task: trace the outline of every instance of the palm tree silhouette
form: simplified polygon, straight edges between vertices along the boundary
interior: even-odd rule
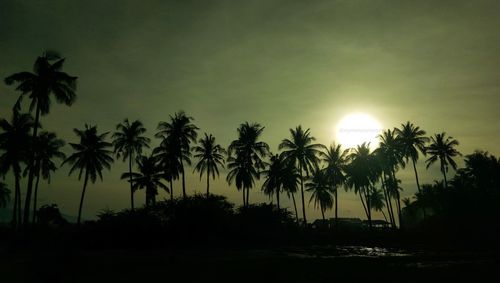
[[[457,165],[453,158],[457,156],[461,156],[461,153],[454,148],[459,145],[459,142],[452,137],[451,136],[447,137],[445,132],[439,134],[435,134],[431,139],[430,145],[427,148],[427,152],[430,156],[426,161],[428,168],[437,161],[439,160],[440,164],[440,169],[443,175],[445,188],[448,188],[448,185],[446,176],[446,172],[448,172],[448,166],[450,166],[455,170],[457,169]]]
[[[300,176],[300,180],[302,203],[302,208],[304,227],[307,227],[307,222],[305,209],[304,188],[304,179],[303,172],[305,172],[307,177],[313,168],[317,167],[319,161],[318,157],[320,150],[323,146],[319,144],[312,144],[315,138],[310,135],[310,128],[304,131],[300,125],[294,129],[290,129],[291,139],[284,139],[279,146],[279,150],[284,149],[283,154],[287,160],[289,162],[293,163],[298,169]]]
[[[184,167],[184,162],[191,166],[190,155],[191,157],[190,148],[191,142],[196,143],[197,133],[198,127],[192,124],[193,118],[188,116],[182,111],[181,111],[170,117],[170,122],[160,122],[158,126],[159,131],[156,135],[156,137],[161,138],[165,141],[168,140],[168,144],[174,149],[174,156],[178,161],[180,165],[180,171],[182,178],[183,197],[186,198],[185,172]]]
[[[211,174],[213,179],[215,179],[215,175],[219,176],[219,170],[218,166],[224,167],[224,161],[225,150],[218,144],[216,144],[215,139],[211,134],[209,135],[205,133],[204,138],[199,139],[199,146],[194,147],[193,150],[195,153],[194,157],[199,160],[194,169],[200,173],[200,180],[204,172],[206,173],[207,177],[207,199],[210,193],[209,190],[209,178]]]
[[[4,79],[7,85],[17,84],[16,90],[20,91],[21,94],[14,107],[18,111],[20,107],[23,97],[27,95],[31,100],[30,111],[35,111],[35,125],[32,136],[36,140],[40,119],[40,115],[46,115],[50,112],[51,98],[52,93],[58,103],[63,103],[69,106],[73,104],[76,98],[76,93],[75,95],[77,77],[73,77],[62,71],[65,60],[56,51],[45,51],[43,55],[38,57],[34,64],[34,72],[18,72]],[[24,222],[29,223],[31,197],[35,172],[30,169],[24,209]],[[30,156],[29,167],[34,169],[34,156]]]
[[[10,195],[11,191],[8,189],[6,184],[2,182],[0,182],[0,208],[5,208],[10,200]]]
[[[153,154],[158,161],[158,165],[161,169],[163,173],[163,178],[169,182],[170,188],[170,197],[172,201],[174,199],[173,186],[173,180],[178,180],[181,169],[180,170],[181,165],[175,154],[177,150],[169,141],[168,139],[164,139],[159,146],[153,149]]]
[[[139,156],[137,159],[137,163],[139,172],[130,172],[122,174],[121,179],[129,179],[133,184],[133,190],[146,189],[146,207],[156,204],[156,196],[158,193],[158,187],[163,189],[169,193],[167,186],[162,183],[163,175],[162,170],[154,156]]]
[[[136,120],[131,123],[126,118],[123,123],[118,124],[116,127],[116,132],[112,134],[114,150],[118,158],[122,157],[124,162],[127,158],[129,162],[129,172],[130,177],[129,181],[130,185],[131,201],[131,209],[134,210],[134,193],[132,177],[132,164],[136,156],[141,156],[143,147],[149,148],[150,139],[142,135],[147,131],[140,120]]]
[[[54,162],[53,159],[58,159],[63,160],[66,158],[65,154],[60,150],[66,144],[62,139],[58,139],[56,134],[51,132],[42,132],[37,137],[34,143],[35,168],[26,167],[25,174],[29,174],[29,171],[34,170],[36,179],[33,202],[33,217],[32,221],[34,224],[36,220],[37,206],[38,192],[40,176],[50,184],[51,172],[55,172],[58,167]]]
[[[382,213],[383,216],[386,222],[389,222],[384,212],[384,209],[386,206],[384,199],[385,198],[384,193],[383,191],[378,189],[374,189],[371,195],[371,205],[373,209],[374,210]]]
[[[113,160],[112,156],[113,152],[109,148],[113,145],[105,141],[105,139],[108,133],[98,134],[96,126],[85,125],[85,129],[81,130],[75,128],[74,132],[81,141],[78,143],[70,143],[70,144],[74,151],[62,164],[68,163],[72,165],[68,175],[71,175],[75,170],[79,170],[78,177],[79,181],[84,174],[84,182],[79,206],[77,222],[78,226],[81,222],[82,209],[88,180],[90,180],[94,184],[98,177],[103,181],[102,172],[104,168],[110,169]]]
[[[323,222],[325,218],[324,212],[328,209],[331,209],[333,206],[333,200],[332,189],[329,176],[327,175],[327,171],[316,168],[312,173],[306,184],[306,191],[312,193],[310,198],[309,203],[314,200],[314,208],[319,207],[321,211]]]
[[[277,208],[280,209],[280,193],[283,186],[285,176],[286,164],[281,156],[277,154],[272,156],[271,154],[270,161],[267,165],[267,169],[259,172],[264,175],[264,181],[262,187],[262,191],[271,198],[276,195]]]
[[[284,159],[285,163],[282,173],[282,188],[284,192],[286,192],[287,196],[292,199],[297,223],[299,223],[299,217],[296,203],[294,194],[297,193],[298,187],[300,183],[300,175],[298,171],[293,163],[287,162],[282,153],[279,158]]]
[[[349,188],[353,188],[355,193],[359,195],[362,204],[368,220],[370,228],[372,228],[371,217],[371,196],[373,188],[373,185],[376,181],[378,177],[375,167],[375,161],[374,155],[370,152],[369,143],[364,143],[357,146],[349,155],[350,163],[346,166],[345,171],[347,178],[346,183]]]
[[[259,170],[264,168],[264,163],[262,158],[268,154],[269,150],[269,145],[266,143],[259,140],[264,129],[259,123],[251,123],[245,122],[238,127],[238,139],[232,141],[228,148],[228,168],[230,171],[227,176],[227,180],[230,185],[234,180],[238,190],[243,189],[243,205],[246,206],[249,204],[249,190],[253,187],[255,179],[260,179]]]
[[[395,129],[397,135],[400,141],[402,153],[407,162],[410,158],[412,160],[416,181],[418,191],[420,194],[421,190],[418,175],[416,167],[416,163],[419,157],[419,152],[426,156],[426,144],[429,140],[429,138],[425,136],[426,132],[408,121],[406,124],[402,124],[400,128]]]
[[[384,195],[387,203],[388,211],[392,226],[395,227],[395,220],[391,198],[393,196],[396,200],[398,208],[399,224],[401,228],[402,220],[400,213],[400,202],[398,188],[395,181],[396,179],[396,170],[399,169],[399,165],[405,166],[404,157],[404,146],[400,137],[396,134],[397,130],[392,130],[388,129],[378,136],[380,140],[379,147],[375,152],[375,157],[378,161],[378,165],[377,168],[381,177]]]
[[[337,225],[338,215],[338,188],[346,184],[346,177],[344,173],[344,170],[348,162],[348,158],[349,150],[342,150],[341,145],[332,144],[324,151],[320,152],[320,157],[322,161],[326,163],[326,168],[325,168],[329,184],[334,195],[335,207],[335,225]]]
[[[4,152],[0,157],[0,173],[4,178],[8,171],[12,170],[14,174],[15,186],[12,224],[16,226],[18,222],[21,222],[21,197],[20,180],[22,176],[21,163],[27,163],[28,151],[32,143],[30,135],[30,131],[34,126],[34,122],[32,116],[28,114],[22,114],[14,110],[11,122],[4,119],[0,120],[0,149]]]

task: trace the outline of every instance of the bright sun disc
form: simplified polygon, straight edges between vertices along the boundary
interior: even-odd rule
[[[378,136],[381,132],[382,128],[381,124],[374,118],[369,115],[362,113],[355,113],[346,116],[337,124],[336,131],[336,136],[339,143],[343,145],[344,148],[348,148],[355,147],[365,142],[370,143],[370,147],[373,148],[378,145]]]

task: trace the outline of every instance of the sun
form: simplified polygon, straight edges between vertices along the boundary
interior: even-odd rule
[[[375,148],[378,144],[378,136],[382,130],[382,125],[378,120],[367,114],[363,113],[352,113],[342,118],[336,127],[336,140],[345,148],[355,147],[365,142],[370,144],[370,148]]]

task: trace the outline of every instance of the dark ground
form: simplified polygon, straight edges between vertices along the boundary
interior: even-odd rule
[[[495,252],[482,251],[466,252],[449,251],[431,252],[412,252],[361,247],[310,247],[306,248],[294,248],[222,250],[206,249],[175,251],[149,250],[118,250],[80,251],[76,250],[44,251],[3,251],[0,257],[0,282],[172,282],[270,282],[357,282],[361,281],[380,282],[490,282],[495,280],[487,275],[498,276],[499,258]]]

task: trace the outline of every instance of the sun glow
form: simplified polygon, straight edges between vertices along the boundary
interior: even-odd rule
[[[382,126],[376,119],[365,113],[352,113],[342,118],[336,127],[336,140],[345,148],[352,148],[365,142],[370,143],[370,148],[375,148],[378,144],[378,136],[382,130]]]

